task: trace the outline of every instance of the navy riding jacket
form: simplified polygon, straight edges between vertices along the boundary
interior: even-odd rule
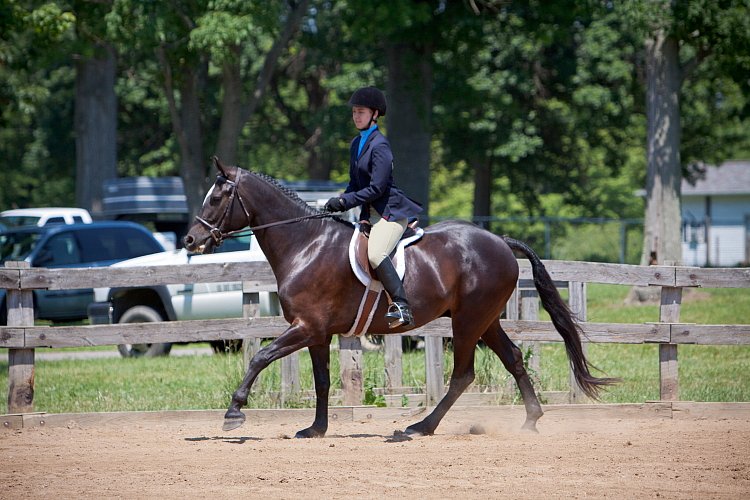
[[[368,219],[371,206],[386,220],[396,220],[413,218],[423,210],[420,204],[406,196],[404,192],[394,185],[393,176],[393,157],[389,142],[376,128],[369,136],[358,159],[357,155],[361,136],[354,137],[350,147],[350,181],[344,193],[340,196],[348,210],[361,204],[362,208],[361,219]]]

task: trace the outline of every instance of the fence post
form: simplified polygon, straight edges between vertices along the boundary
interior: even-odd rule
[[[288,400],[295,400],[300,390],[299,352],[300,351],[296,351],[281,359],[281,405],[283,408]]]
[[[364,397],[363,354],[360,339],[357,337],[349,337],[339,336],[339,348],[340,370],[342,393],[342,401],[343,405],[361,405],[363,401]]]
[[[33,407],[35,364],[35,349],[14,349],[10,348],[8,352],[9,365],[8,369],[9,385],[7,407],[8,405],[8,413],[29,413],[34,411]],[[7,309],[7,326],[34,326],[33,295],[32,290],[7,289],[6,303]],[[28,269],[31,265],[26,262],[5,262],[5,268]]]
[[[523,289],[520,294],[521,298],[521,319],[526,320],[538,320],[539,306],[539,299],[537,289]],[[522,352],[526,346],[530,349],[531,353],[528,370],[532,372],[538,373],[540,364],[539,357],[540,350],[539,346],[539,342],[533,341],[521,343]]]
[[[568,282],[569,298],[569,306],[573,315],[577,318],[579,322],[585,322],[587,319],[587,284],[584,282]],[[570,384],[569,403],[585,402],[585,395],[576,382],[572,369],[569,369],[569,376]],[[588,349],[588,342],[581,338],[582,353],[586,356]]]
[[[520,293],[519,282],[517,281],[514,289],[505,307],[505,317],[509,320],[520,320],[520,301],[519,297]],[[517,385],[513,376],[508,376],[504,389],[504,395],[512,399],[517,390]],[[520,344],[519,347],[523,347]]]
[[[519,294],[518,281],[511,295],[506,304],[505,309],[505,313],[506,319],[511,320],[519,320]]]
[[[427,336],[424,338],[425,344],[425,357],[427,405],[434,405],[441,400],[445,392],[445,387],[443,377],[444,356],[443,347],[443,338],[438,336]]]
[[[678,348],[677,344],[659,344],[660,399],[666,401],[675,401],[679,400],[678,368]],[[660,308],[660,322],[667,323],[675,323],[680,321],[680,311],[682,296],[682,287],[662,287],[661,291]]]
[[[242,306],[243,318],[247,319],[260,316],[260,311],[259,296],[258,292],[252,292],[248,290],[248,283],[243,282]],[[250,361],[256,353],[260,350],[261,342],[260,338],[254,337],[252,338],[244,338],[242,342],[243,364],[243,376],[248,370]]]
[[[384,346],[385,351],[384,356],[386,383],[386,388],[390,391],[397,387],[403,387],[402,342],[402,335],[384,335]]]

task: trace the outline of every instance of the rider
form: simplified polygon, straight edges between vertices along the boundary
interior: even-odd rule
[[[422,211],[421,205],[407,197],[393,182],[393,155],[388,140],[378,130],[377,120],[386,114],[386,98],[382,91],[374,87],[363,87],[354,92],[349,101],[355,126],[361,132],[350,143],[350,181],[344,193],[329,200],[324,207],[330,212],[340,212],[362,205],[360,218],[369,221],[371,228],[368,246],[368,260],[392,300],[385,318],[389,320],[390,328],[404,327],[413,329],[414,321],[402,282],[397,273],[389,256],[398,243],[406,228],[408,220]]]

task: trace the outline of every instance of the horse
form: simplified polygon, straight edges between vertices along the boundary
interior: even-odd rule
[[[297,438],[323,437],[328,429],[329,366],[330,346],[333,335],[349,331],[355,319],[364,288],[351,269],[348,257],[348,247],[355,228],[352,223],[311,207],[295,194],[268,175],[222,164],[216,156],[211,158],[218,172],[216,180],[206,196],[201,210],[183,240],[186,250],[197,253],[210,253],[225,240],[250,227],[273,270],[284,317],[290,325],[282,334],[254,355],[224,417],[223,430],[228,431],[241,427],[246,418],[241,408],[246,405],[251,385],[262,370],[274,361],[307,347],[311,357],[316,397],[315,417],[311,426],[295,433]],[[509,338],[500,323],[500,316],[517,283],[519,270],[513,251],[519,251],[530,260],[535,285],[543,305],[564,342],[575,380],[586,395],[597,400],[602,388],[612,383],[614,379],[594,377],[580,342],[581,329],[536,253],[524,243],[506,236],[498,236],[469,222],[453,220],[427,226],[422,238],[405,249],[407,264],[403,282],[411,302],[416,328],[440,317],[450,317],[453,335],[454,365],[448,390],[433,410],[423,420],[407,427],[404,432],[408,436],[433,434],[445,414],[474,379],[474,351],[480,340],[495,353],[515,379],[525,406],[526,418],[522,428],[533,432],[543,411],[524,365],[521,351]],[[403,333],[403,328],[390,329],[385,317],[388,301],[380,300],[368,330],[370,334]]]

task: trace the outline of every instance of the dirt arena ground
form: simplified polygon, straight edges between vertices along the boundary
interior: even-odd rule
[[[539,434],[520,433],[523,410],[479,407],[451,409],[434,436],[402,441],[393,433],[424,417],[395,409],[378,409],[331,421],[328,434],[324,439],[298,440],[288,438],[311,422],[310,411],[267,413],[265,417],[248,413],[248,423],[233,432],[221,432],[221,412],[131,415],[88,421],[85,416],[40,416],[36,426],[0,431],[0,498],[431,498],[728,498],[750,498],[750,412],[680,412],[651,409],[627,411],[566,411],[550,408],[539,423]]]

